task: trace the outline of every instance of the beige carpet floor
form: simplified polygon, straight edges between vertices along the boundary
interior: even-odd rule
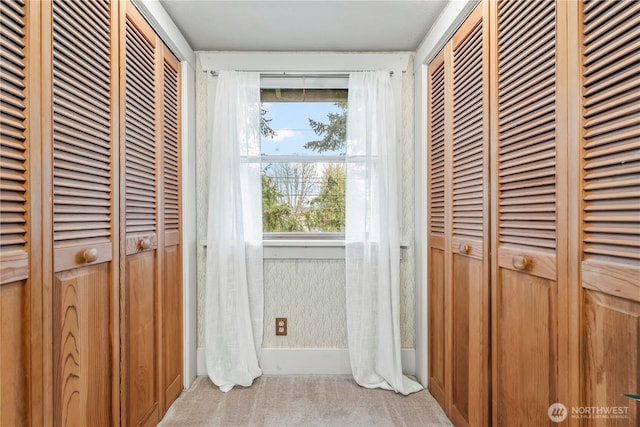
[[[247,388],[237,387],[227,393],[220,392],[207,377],[198,377],[191,388],[182,394],[171,407],[159,426],[209,426],[220,427],[253,426],[276,427],[301,426],[307,427],[408,426],[448,426],[452,425],[432,396],[426,390],[407,396],[399,395],[391,391],[366,389],[358,386],[350,376],[262,376],[255,380],[253,386]]]

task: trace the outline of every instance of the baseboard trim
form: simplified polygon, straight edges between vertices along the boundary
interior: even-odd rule
[[[267,375],[295,375],[318,374],[350,374],[351,372],[348,349],[318,348],[263,348],[260,363],[263,373]],[[402,348],[401,354],[404,375],[415,375],[415,348]],[[197,372],[198,376],[207,375],[206,369],[205,348],[200,346],[197,350]]]

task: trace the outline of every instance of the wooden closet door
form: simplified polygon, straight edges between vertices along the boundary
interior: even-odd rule
[[[582,206],[583,231],[581,272],[582,276],[582,361],[581,366],[582,406],[628,407],[628,419],[587,420],[586,425],[637,425],[640,420],[640,404],[623,394],[640,392],[640,106],[640,2],[594,2],[581,3],[583,83],[583,97],[582,192],[584,199]]]
[[[117,319],[113,319],[114,295],[114,254],[118,249],[116,244],[117,216],[115,177],[116,149],[117,85],[117,4],[97,0],[80,2],[56,1],[45,5],[44,28],[51,26],[52,122],[52,175],[53,281],[52,286],[53,320],[53,425],[113,425],[112,379],[118,375],[113,369],[117,332]]]
[[[558,401],[558,327],[557,323],[558,261],[563,255],[563,240],[558,238],[559,229],[556,218],[561,214],[557,208],[563,197],[558,191],[562,171],[557,161],[560,157],[556,142],[563,123],[556,118],[563,113],[557,103],[556,65],[556,3],[546,0],[533,2],[515,1],[499,1],[495,5],[493,22],[497,24],[496,41],[492,43],[497,66],[493,79],[492,120],[497,126],[492,147],[492,220],[494,225],[492,246],[495,259],[492,274],[492,378],[493,424],[497,426],[526,425],[548,425],[550,421],[547,415],[549,405]]]
[[[29,417],[28,399],[30,314],[29,295],[39,288],[30,276],[31,226],[31,177],[33,173],[31,154],[32,142],[30,112],[36,112],[30,108],[32,90],[29,80],[29,74],[38,74],[30,62],[30,48],[29,28],[32,15],[31,5],[18,0],[11,0],[0,3],[0,33],[2,40],[0,47],[0,323],[0,405],[0,425],[27,425]]]
[[[451,232],[447,237],[452,266],[451,295],[451,364],[450,417],[456,426],[488,426],[489,418],[489,337],[489,263],[488,212],[489,208],[488,153],[489,149],[488,104],[488,73],[489,67],[484,55],[488,50],[488,37],[483,16],[488,5],[485,1],[477,7],[454,36],[452,41],[453,103],[453,116],[451,170],[452,175]]]
[[[162,200],[164,239],[163,291],[162,322],[164,405],[165,412],[183,389],[182,373],[183,369],[182,362],[183,347],[182,340],[182,267],[180,177],[181,173],[180,112],[181,105],[180,88],[180,63],[167,48],[163,45],[163,68],[162,142],[163,182]]]
[[[428,293],[429,313],[428,317],[429,327],[429,390],[443,408],[447,408],[446,392],[448,388],[446,382],[447,357],[449,353],[446,336],[446,298],[447,290],[445,282],[445,142],[446,128],[451,126],[446,120],[445,103],[445,79],[445,51],[442,51],[428,66],[428,90],[429,94],[428,123],[428,201]]]
[[[124,184],[123,193],[125,236],[125,277],[122,291],[124,316],[123,331],[123,380],[124,412],[127,426],[154,425],[159,419],[159,319],[158,306],[159,296],[158,221],[159,209],[157,196],[159,187],[158,136],[157,122],[160,115],[157,84],[157,68],[159,61],[155,33],[131,3],[127,1],[124,31],[125,50],[124,65],[125,81],[124,86],[125,96],[124,120],[125,130],[123,149],[124,153]]]

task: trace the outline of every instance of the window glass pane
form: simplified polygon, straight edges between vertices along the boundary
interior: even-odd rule
[[[345,166],[343,162],[271,162],[262,164],[263,232],[344,232],[345,216]]]
[[[344,155],[346,151],[346,101],[338,101],[336,102],[263,102],[262,107],[262,123],[261,150],[263,155],[303,156],[308,155]]]
[[[303,89],[263,89],[261,95],[263,101],[261,113],[261,134],[263,209],[263,232],[270,233],[343,233],[345,220],[345,175],[347,91],[343,89],[326,89],[309,92]]]

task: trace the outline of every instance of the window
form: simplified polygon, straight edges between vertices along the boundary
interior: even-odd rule
[[[261,91],[261,143],[262,165],[263,231],[270,238],[319,238],[330,239],[343,237],[345,221],[345,170],[347,95],[347,89],[263,89]]]

